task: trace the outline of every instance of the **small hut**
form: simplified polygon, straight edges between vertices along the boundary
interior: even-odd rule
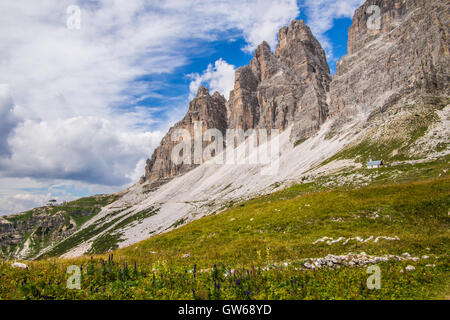
[[[366,166],[368,169],[379,168],[383,166],[384,164],[382,160],[374,160],[370,159],[369,162],[367,162]]]

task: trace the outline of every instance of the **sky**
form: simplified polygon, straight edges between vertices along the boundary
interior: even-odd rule
[[[364,1],[360,0],[159,0],[42,0],[0,1],[0,4],[0,158],[0,215],[20,212],[43,205],[51,198],[59,201],[72,200],[84,196],[120,191],[137,182],[144,172],[145,162],[170,127],[183,117],[199,86],[203,85],[228,97],[233,86],[235,69],[248,64],[258,44],[266,40],[274,51],[278,30],[294,19],[304,19],[326,51],[330,67],[333,72],[337,61],[346,54],[348,29],[354,12]]]

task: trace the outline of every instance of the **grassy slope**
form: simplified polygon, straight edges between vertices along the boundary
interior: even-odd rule
[[[137,213],[132,213],[121,215],[126,209],[118,210],[103,217],[94,223],[74,233],[70,236],[59,242],[46,252],[37,258],[60,256],[81,244],[89,240],[108,229],[108,231],[93,241],[90,252],[92,254],[105,252],[117,248],[122,236],[121,228],[122,229],[132,224],[141,223],[144,219],[156,214],[159,211],[153,208],[148,209]]]
[[[358,162],[365,163],[371,158],[376,160],[393,161],[398,161],[420,159],[423,155],[413,155],[410,149],[414,148],[416,141],[424,135],[433,123],[438,120],[437,110],[442,110],[449,102],[447,98],[436,98],[436,101],[431,101],[422,105],[414,105],[404,107],[411,113],[399,117],[392,121],[383,124],[383,126],[377,126],[369,130],[358,142],[347,147],[325,161],[324,164],[340,159],[353,159]],[[441,151],[449,147],[443,143],[437,146],[436,151]]]
[[[363,237],[387,235],[400,237],[403,241],[383,242],[376,244],[360,244],[336,245],[332,247],[332,253],[344,253],[350,251],[363,250],[370,254],[402,253],[406,250],[413,254],[424,252],[425,248],[433,248],[433,253],[444,254],[449,247],[443,246],[448,240],[449,222],[447,214],[450,203],[450,180],[443,179],[403,185],[393,185],[370,187],[357,190],[342,190],[315,192],[308,194],[304,186],[294,187],[280,193],[246,202],[224,213],[193,222],[170,233],[152,238],[137,245],[117,252],[121,256],[141,262],[141,252],[154,251],[159,252],[154,259],[173,261],[178,264],[189,265],[196,263],[207,265],[219,262],[224,262],[236,265],[249,264],[257,260],[259,256],[258,251],[265,255],[266,249],[270,248],[270,257],[275,261],[290,261],[308,257],[317,257],[330,253],[330,246],[310,244],[322,236],[345,237],[359,236]],[[180,255],[190,253],[189,259],[180,259]],[[371,218],[375,212],[381,217],[377,219]],[[341,218],[342,222],[331,221],[334,218]]]
[[[373,185],[361,188],[343,187],[325,189],[318,184],[297,185],[285,190],[236,205],[224,212],[195,221],[169,233],[153,237],[138,244],[114,252],[114,261],[104,265],[105,256],[95,256],[92,261],[88,257],[71,260],[47,260],[30,263],[30,271],[13,269],[6,263],[0,264],[0,298],[116,298],[120,299],[137,298],[151,299],[212,298],[326,299],[337,298],[365,299],[432,298],[449,296],[449,269],[447,253],[450,241],[448,210],[450,206],[450,180],[448,176],[411,182],[419,177],[428,177],[429,172],[438,173],[442,168],[442,163],[414,166],[405,172],[411,176],[398,184],[388,184],[377,179]],[[382,272],[382,290],[369,291],[364,284],[368,276],[364,268],[323,269],[316,271],[296,270],[305,258],[362,251],[375,255],[409,253],[416,256],[429,255],[431,259],[414,262],[388,262],[380,264]],[[398,236],[401,241],[385,241],[364,243],[350,242],[346,245],[339,243],[330,246],[323,243],[312,246],[312,242],[325,236],[340,237]],[[85,265],[82,290],[65,290],[66,268],[72,264]],[[415,271],[401,273],[402,268],[410,264],[416,267]],[[230,268],[235,270],[231,275],[224,277]],[[289,267],[279,267],[284,262],[290,262]],[[434,268],[426,267],[427,264],[436,264]],[[132,268],[135,261],[138,269]],[[132,267],[124,267],[125,262]],[[373,219],[375,213],[380,217]],[[338,218],[343,221],[332,221]]]

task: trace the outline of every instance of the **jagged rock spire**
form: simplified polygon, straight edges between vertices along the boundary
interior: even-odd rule
[[[208,129],[213,128],[220,130],[225,135],[227,119],[226,116],[225,98],[217,92],[211,96],[208,89],[202,85],[198,90],[197,95],[190,103],[188,111],[184,118],[172,127],[163,139],[159,147],[154,152],[151,158],[147,160],[145,174],[141,179],[141,183],[149,182],[148,188],[155,187],[170,180],[176,176],[184,173],[194,168],[199,165],[194,163],[188,164],[175,165],[171,160],[172,151],[177,142],[172,141],[172,133],[177,129],[186,129],[193,138],[194,136],[194,122],[202,122],[202,133]],[[193,141],[192,141],[191,149],[193,153]]]
[[[310,29],[301,21],[293,20],[289,26],[281,29],[279,33],[279,43],[274,55],[266,41],[259,45],[249,66],[238,69],[236,73],[235,87],[231,94],[227,105],[228,113],[228,125],[232,128],[240,127],[246,130],[250,128],[274,128],[283,131],[293,124],[292,141],[308,137],[316,132],[327,117],[328,107],[326,103],[326,95],[331,79],[329,69],[324,51]]]

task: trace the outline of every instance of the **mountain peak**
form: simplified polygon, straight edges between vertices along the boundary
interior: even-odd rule
[[[293,43],[297,43],[301,41],[310,41],[315,38],[310,29],[304,22],[303,20],[294,20],[289,24],[291,25],[281,28],[278,34],[278,38],[277,53],[285,49],[289,49]],[[279,54],[276,55],[279,56]]]
[[[213,99],[222,99],[226,101],[225,97],[217,91],[216,90],[212,96]]]
[[[256,52],[261,51],[271,50],[270,45],[265,41],[264,41],[259,45],[258,46],[256,50]]]
[[[277,60],[273,53],[272,53],[271,49],[269,45],[265,40],[256,48],[254,56],[250,64],[250,66],[257,79],[260,81],[262,81],[270,77],[277,72],[278,68],[277,64]]]
[[[312,33],[309,27],[305,24],[303,20],[295,20],[291,22],[290,26],[283,27],[278,34],[278,42],[275,55],[284,62],[287,66],[296,70],[300,73],[311,72],[320,74],[329,77],[330,71],[324,50],[319,42]]]
[[[196,98],[197,97],[206,96],[210,96],[209,89],[204,86],[200,86],[197,92]]]

